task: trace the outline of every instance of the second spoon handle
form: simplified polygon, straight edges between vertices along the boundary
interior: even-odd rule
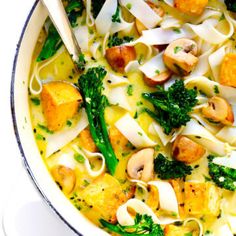
[[[68,18],[61,0],[41,0],[45,7],[47,8],[49,15],[50,18],[58,32],[64,44],[72,58],[73,62],[78,62],[79,56],[81,52],[81,50],[78,44],[74,34]]]

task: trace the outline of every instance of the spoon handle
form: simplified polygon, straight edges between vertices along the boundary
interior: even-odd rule
[[[54,25],[61,37],[64,44],[72,58],[73,62],[78,62],[79,56],[81,52],[81,50],[78,44],[72,29],[66,13],[63,5],[61,1],[62,0],[41,0],[43,4],[47,9],[49,14],[49,16]]]

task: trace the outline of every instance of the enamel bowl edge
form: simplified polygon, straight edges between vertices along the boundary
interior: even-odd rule
[[[24,165],[39,192],[50,208],[59,216],[61,220],[77,234],[82,236],[90,236],[92,235],[101,236],[110,235],[93,224],[87,219],[73,206],[56,185],[50,175],[41,157],[35,141],[30,118],[30,114],[28,100],[28,82],[31,64],[31,61],[35,45],[40,31],[48,15],[45,9],[40,2],[36,0],[28,16],[22,31],[17,48],[12,71],[11,90],[11,106],[13,125],[17,141],[22,157]]]

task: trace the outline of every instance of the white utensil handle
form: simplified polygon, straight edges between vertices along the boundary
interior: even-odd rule
[[[69,21],[63,5],[61,1],[62,0],[41,0],[44,5],[47,9],[48,10],[49,16],[57,30],[61,37],[69,53],[72,57],[73,61],[77,62],[79,57],[79,55],[81,52],[81,50],[77,42],[73,32]]]

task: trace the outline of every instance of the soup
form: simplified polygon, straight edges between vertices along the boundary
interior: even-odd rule
[[[29,85],[29,99],[32,127],[41,156],[54,181],[72,204],[88,219],[112,235],[199,235],[232,235],[236,233],[236,194],[236,127],[235,123],[236,105],[236,82],[235,75],[236,59],[234,31],[235,25],[234,5],[230,1],[202,0],[197,2],[184,0],[164,1],[120,0],[94,1],[67,0],[63,2],[82,52],[76,65],[72,61],[52,23],[47,19],[38,38],[33,57]]]

